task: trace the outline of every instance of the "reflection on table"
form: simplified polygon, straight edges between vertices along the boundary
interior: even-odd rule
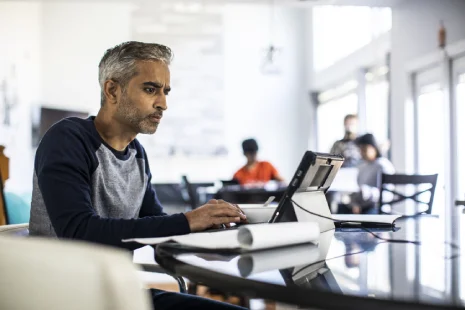
[[[465,306],[465,301],[460,295],[460,287],[465,281],[457,274],[462,261],[459,248],[454,245],[446,244],[439,238],[422,239],[425,229],[437,227],[440,219],[432,217],[398,220],[398,231],[372,230],[380,238],[421,241],[420,245],[409,243],[391,243],[377,238],[364,230],[350,229],[338,230],[322,234],[318,245],[309,244],[242,254],[201,253],[180,248],[176,249],[174,245],[162,245],[157,250],[157,262],[194,281],[203,281],[206,285],[217,286],[235,293],[264,298],[304,306],[314,306],[320,308],[336,308],[342,302],[348,302],[343,298],[354,298],[353,302],[347,309],[361,307],[375,301],[387,307],[391,306],[399,307],[398,303],[391,304],[392,301],[399,302],[408,307],[420,305],[425,306]],[[314,292],[330,293],[330,295],[314,295]],[[326,300],[320,300],[315,296],[325,296]]]

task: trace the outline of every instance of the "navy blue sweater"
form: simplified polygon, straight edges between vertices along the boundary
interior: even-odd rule
[[[188,222],[184,214],[166,215],[163,211],[155,192],[151,185],[151,175],[145,150],[135,138],[124,151],[117,151],[105,143],[96,130],[93,116],[87,119],[67,118],[53,125],[45,135],[39,145],[36,155],[33,182],[33,191],[30,222],[30,234],[83,240],[132,249],[139,247],[136,243],[122,243],[121,239],[140,237],[158,237],[190,233]]]

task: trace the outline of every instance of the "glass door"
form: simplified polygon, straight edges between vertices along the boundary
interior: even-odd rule
[[[415,112],[415,162],[416,174],[438,174],[438,178],[433,205],[432,214],[439,215],[440,219],[440,224],[433,230],[429,229],[420,232],[422,237],[429,240],[443,240],[445,229],[445,217],[446,195],[445,188],[446,160],[445,155],[446,137],[446,114],[448,110],[446,105],[444,92],[441,87],[443,74],[441,68],[437,67],[420,73],[416,75],[415,84],[415,99],[416,103]],[[435,261],[438,257],[431,257],[431,253],[444,256],[444,246],[434,249],[423,246],[419,248],[421,261],[419,265],[421,277],[420,284],[423,289],[435,290],[439,296],[445,292],[445,266],[439,266],[434,270],[422,270],[424,266],[431,266],[432,262],[427,262],[430,260]],[[426,192],[424,197],[420,197],[421,200],[429,199]]]
[[[457,164],[457,187],[458,197],[454,197],[454,199],[465,200],[465,162],[459,159],[465,158],[465,123],[464,119],[465,113],[465,57],[454,62],[454,77],[456,113],[457,132],[453,136],[457,144],[458,157]]]
[[[416,172],[419,174],[438,174],[438,180],[436,188],[432,213],[444,217],[445,193],[445,165],[446,127],[445,123],[447,110],[445,104],[444,92],[441,88],[441,79],[442,75],[441,70],[437,68],[418,74],[416,80],[416,140],[415,138],[416,146]]]
[[[463,118],[465,114],[465,57],[453,61],[453,86],[455,91],[456,119],[456,132],[452,135],[457,147],[457,158],[454,164],[458,167],[453,171],[457,174],[454,179],[457,180],[457,190],[456,197],[452,197],[456,200],[465,200],[465,163],[463,159],[465,156],[465,123]],[[459,226],[458,233],[460,240],[460,245],[461,249],[465,249],[465,237],[463,237],[465,233],[465,214],[459,214]],[[465,266],[459,266],[460,274],[461,278],[465,277]],[[460,297],[465,300],[465,284],[460,289]]]

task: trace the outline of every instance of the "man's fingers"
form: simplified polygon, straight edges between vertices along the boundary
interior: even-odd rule
[[[221,199],[219,199],[218,202],[218,204],[223,204],[223,203],[234,207],[238,209],[241,213],[245,214],[241,208],[240,209],[239,205],[232,203],[227,202]]]
[[[238,204],[233,204],[236,208],[240,210],[241,213],[245,214],[245,212],[240,208]]]
[[[213,216],[219,217],[223,216],[236,217],[238,216],[244,219],[247,217],[239,211],[237,208],[231,205],[227,204],[218,204],[213,208],[210,214]]]
[[[233,223],[231,222],[237,223],[241,221],[241,218],[239,217],[213,217],[212,220],[213,224],[216,225],[226,224]]]
[[[207,203],[208,204],[218,204],[218,200],[214,199],[210,199]]]

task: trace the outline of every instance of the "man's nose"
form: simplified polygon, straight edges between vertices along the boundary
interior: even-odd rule
[[[164,94],[162,94],[156,101],[154,105],[154,107],[159,109],[166,110],[168,108],[167,105],[166,95]]]

